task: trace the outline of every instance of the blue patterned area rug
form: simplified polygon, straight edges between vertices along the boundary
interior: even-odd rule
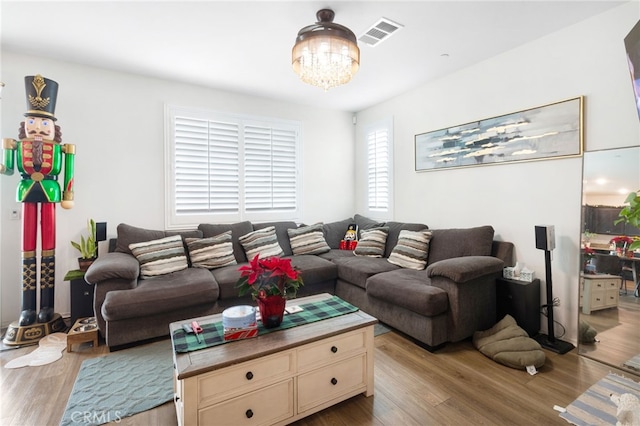
[[[170,339],[149,344],[113,353],[103,357],[90,359],[83,361],[60,424],[64,426],[73,425],[98,425],[110,422],[118,422],[124,418],[150,409],[172,400],[174,391],[173,386],[173,363]]]
[[[640,353],[624,363],[623,366],[638,371],[640,371]]]
[[[620,395],[626,393],[630,393],[635,395],[640,398],[640,384],[630,379],[610,373],[593,385],[568,406],[566,408],[566,412],[560,414],[560,417],[570,423],[578,426],[597,425],[615,425],[617,421],[616,415],[617,409],[616,405],[610,399],[611,394]]]

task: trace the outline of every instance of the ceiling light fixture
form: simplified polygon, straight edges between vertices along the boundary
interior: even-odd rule
[[[326,92],[329,89],[349,82],[358,70],[360,61],[360,53],[354,33],[346,27],[332,22],[336,14],[331,9],[322,9],[317,12],[316,16],[318,23],[304,27],[298,33],[295,44],[292,50],[292,63],[294,71],[306,83],[323,88]]]

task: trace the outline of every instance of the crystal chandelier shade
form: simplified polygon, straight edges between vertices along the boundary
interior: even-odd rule
[[[294,70],[303,82],[323,88],[326,92],[329,89],[349,82],[358,70],[360,61],[360,52],[353,32],[344,26],[333,23],[334,12],[326,8],[317,12],[318,23],[300,29],[295,44],[292,50],[292,65]]]

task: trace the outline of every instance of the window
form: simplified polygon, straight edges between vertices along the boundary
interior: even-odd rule
[[[365,135],[367,150],[367,215],[373,218],[390,219],[394,216],[392,210],[393,202],[393,184],[392,180],[393,172],[393,128],[392,119],[390,118],[382,121],[365,127]]]
[[[242,116],[168,106],[166,110],[167,136],[166,144],[167,176],[167,229],[182,228],[205,222],[229,222],[245,220],[259,221],[276,220],[294,220],[300,217],[301,184],[300,169],[301,125],[297,122]]]

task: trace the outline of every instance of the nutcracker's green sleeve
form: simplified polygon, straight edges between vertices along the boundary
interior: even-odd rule
[[[6,137],[3,141],[3,161],[0,165],[0,174],[13,175],[14,169],[15,156],[14,154],[17,148],[17,141]]]
[[[63,150],[65,159],[64,170],[64,181],[63,196],[62,200],[73,201],[74,199],[74,171],[75,149],[75,144],[63,144]]]

